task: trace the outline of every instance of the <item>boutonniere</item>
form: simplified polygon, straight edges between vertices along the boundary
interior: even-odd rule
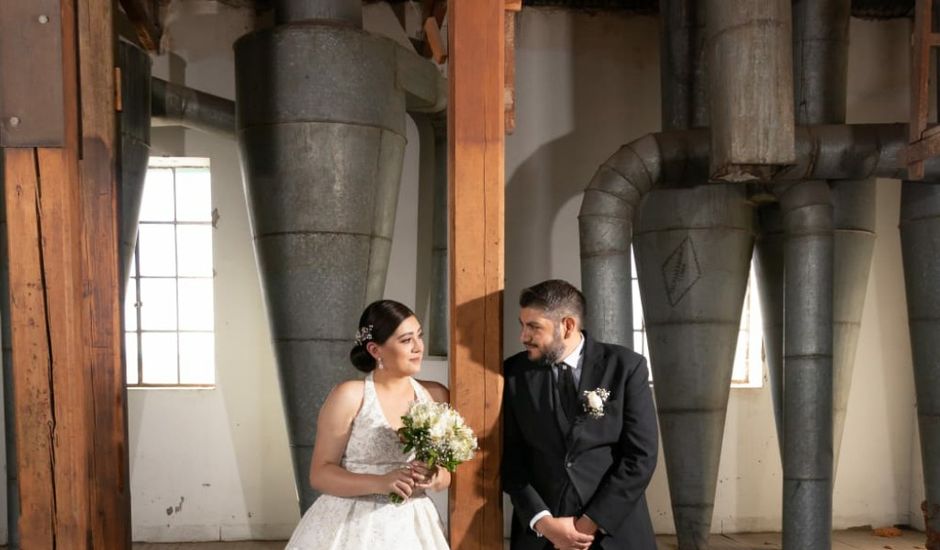
[[[606,388],[597,388],[593,390],[583,392],[583,407],[585,412],[595,419],[601,418],[605,413],[605,404],[611,394]]]

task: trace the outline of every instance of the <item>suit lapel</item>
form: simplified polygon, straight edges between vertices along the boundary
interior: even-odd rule
[[[601,386],[605,369],[602,359],[602,348],[585,333],[585,342],[580,380],[578,386],[578,392],[579,404],[583,398],[583,392],[594,390]],[[573,446],[589,418],[579,407],[579,413],[567,434],[566,442],[569,446]]]

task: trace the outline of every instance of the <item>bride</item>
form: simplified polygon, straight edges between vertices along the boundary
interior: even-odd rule
[[[381,300],[368,305],[361,316],[355,345],[349,354],[353,366],[367,374],[364,380],[347,381],[335,387],[320,409],[310,473],[310,485],[322,494],[305,513],[288,543],[285,550],[439,550],[448,548],[437,511],[425,492],[445,490],[450,484],[450,474],[442,468],[430,469],[403,452],[396,432],[412,401],[449,401],[448,390],[440,384],[415,380],[412,376],[420,371],[424,348],[420,323],[409,308],[393,300]],[[392,504],[387,496],[393,492],[405,500],[400,504]]]

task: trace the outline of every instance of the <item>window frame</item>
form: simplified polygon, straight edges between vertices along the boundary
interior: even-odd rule
[[[174,264],[174,275],[140,275],[140,235],[139,230],[135,244],[133,260],[133,273],[128,275],[128,290],[134,285],[134,300],[135,329],[129,330],[125,321],[123,331],[125,339],[122,343],[125,361],[125,384],[128,389],[214,389],[217,384],[217,372],[214,312],[215,294],[214,282],[216,273],[214,263],[212,267],[212,275],[180,275],[179,226],[214,226],[214,221],[181,221],[177,219],[178,212],[177,193],[177,169],[196,169],[205,170],[209,176],[211,194],[211,170],[210,159],[201,157],[151,157],[148,164],[148,175],[151,169],[169,169],[173,171],[173,221],[139,221],[137,226],[168,226],[173,228]],[[171,280],[175,282],[175,329],[144,329],[141,296],[142,279],[157,280]],[[213,297],[213,321],[211,330],[181,329],[179,300],[180,296],[179,284],[180,280],[207,280],[211,282]],[[176,334],[176,382],[144,382],[143,339],[144,334]],[[183,377],[183,365],[181,359],[180,334],[210,334],[213,343],[212,366],[212,382],[179,382]],[[132,366],[127,355],[127,340],[132,334],[136,339],[136,382],[130,382],[129,372]],[[125,290],[124,302],[129,297]],[[128,312],[125,304],[122,312]]]

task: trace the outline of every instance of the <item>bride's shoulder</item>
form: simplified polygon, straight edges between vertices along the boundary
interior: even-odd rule
[[[449,391],[447,387],[435,381],[423,380],[417,380],[418,383],[421,384],[434,400],[440,402],[449,402]]]
[[[339,384],[334,387],[327,398],[327,402],[337,407],[345,409],[349,408],[358,410],[363,400],[364,390],[364,380],[349,380]]]

